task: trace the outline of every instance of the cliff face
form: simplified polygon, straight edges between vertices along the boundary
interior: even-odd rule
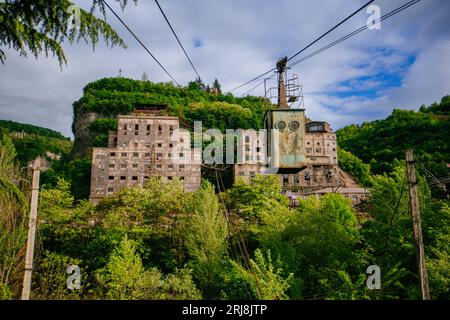
[[[102,117],[99,113],[93,112],[82,112],[82,110],[78,110],[78,112],[74,112],[75,115],[72,126],[72,130],[75,138],[73,147],[72,152],[72,158],[79,159],[85,157],[90,156],[91,152],[90,142],[91,138],[91,134],[90,127],[91,123],[98,119]]]

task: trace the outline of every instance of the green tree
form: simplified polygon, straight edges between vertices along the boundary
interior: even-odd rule
[[[146,292],[150,284],[140,258],[136,251],[137,250],[135,242],[125,237],[111,255],[108,263],[104,271],[101,281],[107,288],[107,297],[111,299],[123,300],[128,299],[132,300],[145,298]]]
[[[69,266],[74,265],[79,265],[81,261],[46,250],[38,260],[35,263],[37,267],[33,276],[32,299],[55,300],[77,300],[81,298],[83,294],[83,290],[87,287],[85,275],[82,271],[80,282],[81,286],[80,290],[70,290],[67,286],[67,281],[68,275],[66,271]]]
[[[27,56],[27,51],[30,51],[36,58],[43,53],[47,54],[52,53],[58,60],[61,65],[67,62],[61,43],[65,40],[72,44],[75,40],[83,40],[91,43],[95,46],[100,35],[112,46],[117,45],[125,47],[124,42],[104,19],[97,18],[92,12],[96,7],[100,7],[101,13],[105,13],[104,3],[100,0],[93,0],[91,13],[80,8],[80,20],[79,30],[72,28],[68,22],[72,14],[69,8],[73,3],[67,0],[40,0],[36,1],[26,0],[5,0],[0,11],[0,45],[13,48],[18,51],[23,56]],[[4,64],[6,57],[5,52],[0,49],[0,61]],[[127,2],[126,0],[120,0],[121,5],[125,6]]]
[[[349,201],[338,194],[329,194],[319,199],[312,197],[300,201],[298,209],[294,210],[275,210],[270,214],[264,214],[261,221],[258,225],[257,239],[261,248],[265,250],[269,249],[272,255],[281,259],[286,275],[293,272],[293,278],[288,293],[291,298],[321,298],[348,299],[360,297],[364,288],[361,282],[361,276],[365,272],[367,257],[366,251],[361,245],[356,214],[352,209]]]
[[[141,252],[145,266],[156,265],[164,272],[172,272],[177,268],[183,267],[186,257],[186,250],[184,246],[185,229],[184,218],[186,214],[186,207],[190,200],[192,194],[184,191],[182,182],[176,178],[168,182],[158,178],[150,178],[143,187],[132,187],[121,190],[116,196],[103,199],[96,207],[93,214],[101,227],[98,231],[104,238],[105,242],[92,241],[93,259],[96,255],[95,251],[102,250],[107,256],[110,249],[109,239],[116,241],[117,237],[128,233],[130,238],[142,241]],[[104,249],[97,248],[99,246]]]
[[[359,125],[350,125],[337,131],[339,146],[343,149],[350,152],[365,163],[370,164],[372,173],[379,174],[392,172],[396,166],[396,160],[404,161],[406,148],[414,148],[415,159],[419,161],[438,178],[448,176],[447,162],[450,157],[450,146],[448,136],[450,129],[450,118],[444,114],[450,104],[448,97],[444,97],[439,105],[421,108],[423,112],[395,109],[390,116],[382,120],[377,120]],[[445,194],[435,190],[434,196],[444,198]],[[434,114],[432,110],[443,113],[438,115]]]
[[[63,179],[59,178],[56,187],[48,190],[43,190],[41,193],[40,213],[43,219],[44,219],[48,222],[56,222],[63,221],[67,220],[71,216],[69,212],[73,207],[74,202],[74,198],[71,193],[70,188],[70,184]]]
[[[397,166],[390,175],[380,175],[374,176],[369,203],[369,219],[363,223],[361,231],[365,243],[371,247],[371,260],[375,264],[379,265],[384,274],[381,297],[385,299],[419,299],[421,296],[417,270],[412,231],[412,220],[409,208],[409,200],[408,187],[405,177],[406,168]],[[450,210],[446,203],[434,200],[424,178],[418,173],[419,187],[418,185],[422,231],[427,264],[430,266],[429,279],[432,298],[448,298],[448,288],[444,287],[446,282],[441,281],[444,274],[448,274],[449,266],[445,259],[449,256],[448,238],[450,233]]]
[[[352,154],[352,153],[339,148],[338,153],[339,164],[340,168],[350,173],[361,185],[366,186],[370,186],[371,182],[371,178],[370,165],[366,164],[360,159]]]
[[[281,194],[281,183],[277,175],[258,175],[251,178],[249,183],[241,179],[238,179],[233,187],[227,191],[228,206],[236,211],[238,215],[253,223],[254,222],[258,222],[263,216],[275,211],[281,210],[288,207],[288,200],[285,196]]]
[[[117,248],[113,252],[105,269],[100,272],[99,277],[102,284],[106,287],[108,299],[126,300],[147,299],[157,300],[162,299],[197,299],[201,298],[199,291],[196,289],[188,270],[178,270],[173,274],[164,277],[155,267],[149,270],[145,270],[141,260],[137,252],[137,243],[124,237]]]
[[[201,188],[194,193],[187,218],[188,224],[185,241],[186,246],[189,254],[193,259],[191,264],[195,278],[201,290],[206,298],[217,298],[219,295],[220,281],[223,265],[223,260],[227,253],[227,236],[228,234],[227,223],[221,210],[219,210],[219,204],[212,185],[207,182],[203,182]]]
[[[217,78],[214,80],[213,87],[217,92],[218,94],[222,94],[221,86]]]
[[[244,268],[235,262],[234,266],[251,285],[254,296],[262,300],[283,300],[288,299],[286,292],[289,287],[289,283],[293,277],[292,272],[285,279],[281,268],[277,268],[273,265],[270,250],[267,250],[267,256],[265,257],[260,249],[255,250],[255,259],[249,259],[250,270]]]
[[[19,267],[23,261],[23,257],[20,253],[26,241],[26,221],[28,205],[26,197],[23,191],[27,189],[21,184],[22,178],[18,169],[15,164],[15,148],[10,138],[6,135],[0,137],[0,299],[11,299],[16,295],[20,286],[20,282]]]

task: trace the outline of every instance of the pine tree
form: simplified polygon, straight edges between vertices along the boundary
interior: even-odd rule
[[[26,57],[29,50],[36,58],[43,53],[47,56],[50,52],[56,57],[61,65],[68,63],[61,42],[66,40],[72,43],[76,40],[83,40],[96,45],[101,34],[109,45],[126,47],[125,43],[106,21],[104,3],[100,0],[92,0],[92,7],[91,12],[80,9],[68,0],[50,0],[42,1],[16,0],[4,0],[0,9],[0,22],[1,26],[0,39],[0,46],[10,47],[18,51],[20,55]],[[98,7],[105,17],[105,19],[97,18],[92,12]],[[5,63],[6,53],[0,49],[0,62]],[[127,0],[119,0],[122,8],[127,4]]]
[[[214,81],[213,86],[213,90],[214,88],[217,94],[222,94],[221,87],[221,86],[217,78]]]

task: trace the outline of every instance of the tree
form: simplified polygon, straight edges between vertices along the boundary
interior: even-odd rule
[[[383,299],[419,299],[421,296],[415,255],[413,243],[412,224],[412,218],[410,214],[408,188],[405,178],[406,168],[402,165],[395,168],[391,174],[380,175],[374,176],[369,203],[369,214],[371,218],[363,223],[361,233],[365,243],[369,244],[371,251],[371,260],[383,270],[383,282],[381,295]],[[447,281],[442,281],[444,275],[450,271],[447,259],[450,252],[448,241],[450,234],[450,211],[447,203],[433,199],[426,182],[417,170],[419,186],[418,184],[420,211],[423,238],[427,264],[429,268],[429,281],[432,298],[448,298],[448,289],[445,285]]]
[[[111,299],[121,300],[130,299],[128,300],[142,299],[146,296],[146,291],[149,287],[147,276],[141,260],[139,256],[136,252],[137,248],[135,242],[124,237],[117,248],[113,252],[105,269],[101,281],[107,287],[107,297]]]
[[[450,140],[447,133],[450,132],[450,121],[447,114],[450,103],[449,97],[443,97],[440,104],[422,109],[423,113],[409,110],[394,110],[390,116],[382,120],[377,120],[359,125],[350,125],[337,131],[338,143],[341,148],[350,152],[365,163],[370,164],[372,173],[379,174],[392,172],[396,166],[395,160],[403,161],[406,149],[413,148],[416,159],[421,163],[438,178],[448,176],[447,162],[450,157]],[[434,192],[434,196],[444,198],[446,193]],[[433,112],[440,113],[437,115]]]
[[[26,221],[28,205],[26,197],[24,193],[26,189],[21,187],[21,183],[22,178],[18,169],[15,164],[15,149],[11,139],[5,135],[0,137],[0,299],[11,299],[17,293],[20,286],[20,267],[23,261],[23,255],[20,254],[26,242]]]
[[[366,164],[360,159],[349,152],[339,148],[338,153],[339,164],[340,168],[350,173],[361,185],[366,186],[370,186],[371,182],[371,178],[370,165]]]
[[[213,87],[217,93],[218,94],[222,94],[221,87],[221,86],[217,78],[214,80]]]
[[[79,30],[71,26],[69,22],[74,20],[74,15],[73,3],[68,0],[5,0],[0,10],[0,45],[10,47],[18,51],[21,56],[27,56],[27,51],[31,52],[36,58],[44,52],[47,56],[50,52],[56,57],[61,65],[67,63],[66,57],[61,44],[65,39],[71,43],[82,40],[92,43],[95,48],[100,34],[111,47],[117,45],[125,47],[124,42],[106,21],[104,4],[102,0],[92,0],[92,7],[91,12],[80,9],[80,16],[75,18],[79,23]],[[93,12],[97,6],[104,15],[104,19],[96,18]],[[5,52],[0,49],[0,61],[4,64],[6,57]],[[123,9],[128,0],[120,0]]]
[[[205,297],[209,299],[219,297],[220,280],[223,264],[223,260],[227,252],[227,237],[228,233],[227,224],[223,214],[219,209],[219,204],[212,185],[208,182],[203,182],[201,187],[194,195],[189,209],[188,220],[188,226],[185,241],[189,254],[193,259],[191,265],[197,282]]]
[[[200,91],[204,91],[206,90],[206,86],[204,82],[202,81],[200,77],[198,77],[193,81],[189,82],[188,87],[189,90]]]
[[[228,194],[229,207],[235,209],[239,216],[250,222],[260,221],[265,215],[278,211],[278,209],[285,208],[287,209],[288,201],[286,197],[280,193],[281,189],[281,183],[277,175],[258,175],[251,178],[249,183],[248,183],[241,179],[237,180],[234,186],[227,192]]]
[[[197,299],[202,298],[192,281],[190,271],[183,269],[164,277],[156,268],[145,270],[141,260],[137,252],[137,243],[124,237],[118,246],[111,255],[106,268],[99,273],[100,282],[106,287],[108,299],[126,300],[145,299],[159,300],[160,299]]]
[[[257,298],[263,300],[283,300],[288,299],[286,292],[289,287],[289,283],[293,277],[292,273],[285,278],[282,274],[283,273],[281,268],[275,268],[272,262],[270,250],[267,250],[267,256],[265,257],[260,249],[255,250],[255,259],[249,259],[250,270],[244,268],[235,262],[234,267],[238,269],[243,276],[251,285],[252,291]]]
[[[74,265],[80,265],[80,261],[57,253],[46,250],[40,258],[36,259],[35,264],[37,267],[35,272],[33,275],[34,279],[33,283],[32,298],[38,300],[42,299],[47,300],[69,300],[80,299],[84,291],[87,287],[86,278],[84,272],[80,274],[81,290],[70,290],[67,286],[67,281],[68,275],[66,271],[69,266]]]
[[[270,250],[273,256],[281,259],[285,277],[293,272],[293,278],[288,293],[290,297],[296,299],[308,297],[333,298],[342,298],[349,299],[359,296],[357,291],[364,288],[360,282],[361,277],[364,273],[367,266],[365,262],[365,250],[361,247],[356,216],[351,207],[349,200],[338,194],[329,194],[319,199],[312,197],[300,201],[298,209],[294,210],[275,210],[270,214],[263,214],[260,222],[257,227],[257,239],[261,249]]]
[[[192,195],[184,191],[182,182],[178,179],[168,181],[158,178],[150,177],[146,182],[144,187],[139,186],[122,189],[117,195],[103,199],[98,204],[93,210],[91,218],[96,220],[98,225],[88,246],[89,260],[96,261],[95,267],[101,267],[103,262],[99,260],[103,256],[108,256],[111,251],[111,247],[117,243],[117,239],[127,234],[130,238],[141,241],[140,252],[145,266],[156,265],[164,272],[174,272],[175,268],[180,268],[185,264],[186,252],[184,245],[184,239],[186,232],[183,218],[186,214],[186,207]],[[102,252],[99,258],[97,252]]]

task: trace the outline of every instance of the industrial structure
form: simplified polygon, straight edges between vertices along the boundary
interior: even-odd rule
[[[366,199],[369,191],[360,187],[350,175],[339,168],[336,136],[328,123],[321,121],[310,121],[306,119],[301,86],[298,83],[298,76],[287,79],[286,67],[287,57],[277,62],[278,81],[277,92],[277,108],[266,112],[264,122],[265,130],[258,132],[254,130],[240,130],[239,137],[237,162],[233,169],[234,178],[248,180],[258,174],[278,174],[282,185],[282,190],[291,200],[292,205],[297,205],[299,199],[313,195],[319,197],[328,193],[339,193],[351,200],[353,205],[357,205]],[[169,180],[177,177],[183,182],[185,190],[193,191],[199,188],[201,180],[202,149],[191,147],[189,131],[180,130],[179,118],[167,116],[167,105],[138,105],[132,114],[118,116],[118,130],[109,132],[108,148],[93,148],[90,201],[96,203],[102,198],[113,195],[125,187],[144,184],[146,180],[153,176]]]
[[[278,61],[277,65],[278,81],[277,108],[266,112],[265,119],[265,132],[244,131],[239,138],[240,157],[234,167],[233,172],[235,179],[240,178],[248,181],[257,174],[279,174],[283,190],[295,206],[298,199],[313,195],[320,196],[327,193],[337,192],[350,199],[355,206],[367,198],[368,191],[360,187],[353,178],[339,168],[336,136],[328,123],[321,121],[306,121],[302,90],[298,82],[298,76],[294,75],[291,79],[287,79],[286,72],[287,57]]]
[[[146,105],[144,106],[137,106],[132,114],[118,116],[118,130],[109,132],[108,148],[93,148],[90,199],[91,203],[97,203],[100,199],[114,194],[123,188],[136,185],[143,185],[149,177],[156,176],[168,180],[178,177],[183,183],[185,190],[194,191],[200,186],[201,178],[201,149],[191,148],[189,131],[179,130],[179,118],[166,116],[167,106],[161,105]]]

